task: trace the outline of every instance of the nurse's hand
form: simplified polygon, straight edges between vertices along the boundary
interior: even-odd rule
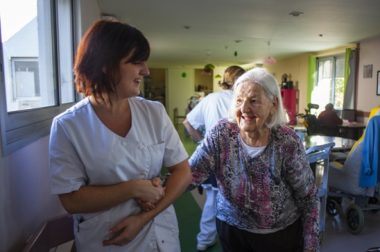
[[[140,215],[132,215],[125,218],[119,223],[110,229],[110,235],[111,239],[103,240],[103,246],[108,246],[113,245],[122,246],[127,244],[134,239],[139,232],[140,232],[143,227],[145,222],[143,220]]]
[[[164,195],[165,194],[164,187],[161,186],[157,181],[149,180],[139,180],[137,181],[138,185],[136,187],[136,191],[135,195],[136,200],[139,200],[145,202],[157,203]]]
[[[149,211],[155,208],[156,204],[156,202],[151,202],[145,201],[138,199],[136,199],[136,200],[139,205],[143,210],[144,211]],[[158,177],[151,179],[151,181],[153,186],[157,187],[161,187],[162,183],[161,179]]]

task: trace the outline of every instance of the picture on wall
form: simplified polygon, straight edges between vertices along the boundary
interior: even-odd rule
[[[374,65],[370,64],[368,65],[364,65],[363,68],[363,78],[372,78],[372,66]]]

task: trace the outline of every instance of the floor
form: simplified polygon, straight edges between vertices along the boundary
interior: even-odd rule
[[[348,230],[347,226],[347,222],[345,218],[338,215],[334,217],[327,215],[326,220],[326,230],[322,242],[321,252],[334,252],[338,251],[351,252],[364,252],[368,249],[374,247],[380,247],[380,212],[375,213],[368,211],[364,211],[364,227],[362,231],[358,234],[351,234]]]
[[[321,247],[321,252],[364,252],[368,249],[374,247],[380,247],[380,211],[376,213],[364,211],[364,227],[361,233],[356,235],[352,234],[348,231],[346,220],[341,215],[331,216],[327,214],[326,221],[326,228],[323,237]],[[204,201],[204,197],[195,191],[192,191],[192,195],[201,208]],[[209,252],[223,251],[220,249],[210,248]]]

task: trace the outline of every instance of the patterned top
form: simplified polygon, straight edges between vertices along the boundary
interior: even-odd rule
[[[312,171],[307,160],[304,148],[301,141],[293,130],[284,126],[272,129],[269,143],[263,152],[255,157],[250,157],[243,147],[237,124],[229,122],[224,119],[219,122],[206,136],[203,142],[199,145],[189,161],[193,172],[193,186],[197,185],[204,181],[211,172],[215,174],[219,188],[219,193],[217,197],[217,218],[240,229],[255,233],[271,233],[285,228],[301,217],[303,224],[305,249],[318,250],[319,214],[319,201]]]

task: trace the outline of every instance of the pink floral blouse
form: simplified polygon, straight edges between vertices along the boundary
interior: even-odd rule
[[[208,178],[211,173],[215,174],[220,192],[217,197],[217,218],[240,229],[255,233],[270,233],[281,230],[294,223],[297,219],[301,218],[303,225],[304,249],[319,250],[319,201],[312,171],[307,160],[304,148],[301,141],[293,130],[287,127],[283,126],[272,129],[269,143],[261,154],[255,157],[250,157],[243,148],[237,124],[222,119],[206,136],[203,142],[197,148],[190,159],[190,163],[193,173],[193,186],[198,185]]]

